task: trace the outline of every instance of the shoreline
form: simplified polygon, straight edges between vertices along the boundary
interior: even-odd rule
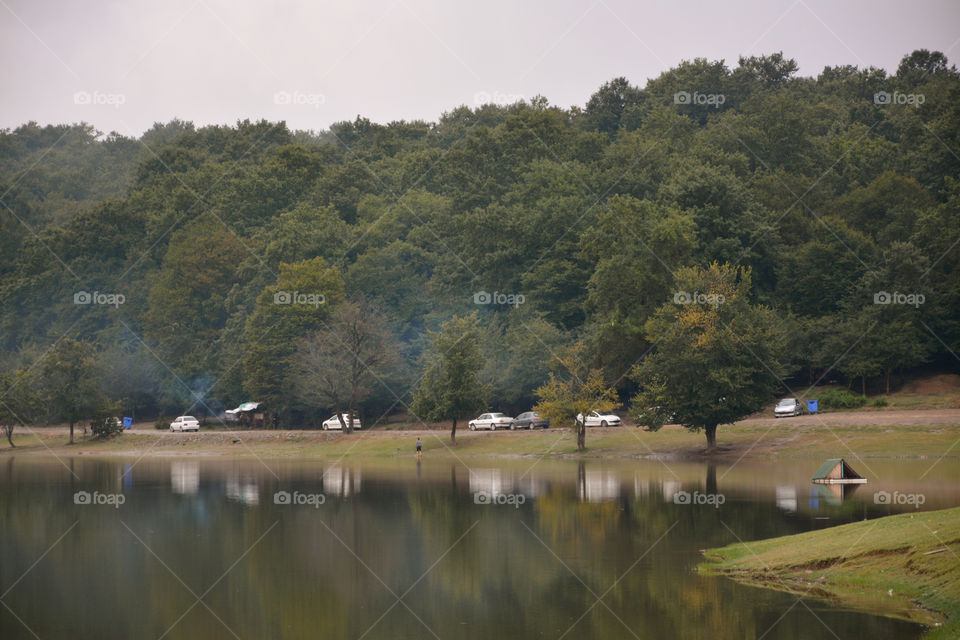
[[[531,431],[457,432],[457,444],[452,446],[447,429],[369,429],[347,434],[335,431],[303,430],[239,430],[209,429],[194,433],[159,431],[143,425],[103,441],[75,432],[76,444],[68,445],[68,431],[62,427],[19,427],[14,433],[15,448],[0,442],[0,456],[71,456],[78,455],[175,457],[179,456],[309,458],[393,458],[413,453],[417,437],[423,438],[424,456],[445,457],[584,459],[694,461],[734,462],[743,459],[776,459],[789,456],[818,458],[844,457],[960,460],[960,447],[953,446],[960,438],[960,409],[902,412],[850,412],[784,419],[750,419],[718,429],[718,450],[707,452],[704,436],[671,424],[657,433],[630,426],[588,429],[586,452],[577,452],[574,430],[555,428]],[[871,419],[878,415],[887,416],[884,420]]]
[[[932,629],[924,638],[955,638],[960,630],[960,573],[956,569],[958,559],[955,549],[960,539],[960,507],[936,511],[898,514],[789,536],[734,544],[702,551],[705,561],[697,568],[701,574],[724,576],[744,584],[827,601],[857,610],[924,624]]]

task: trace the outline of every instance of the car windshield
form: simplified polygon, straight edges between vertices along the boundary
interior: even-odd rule
[[[796,401],[795,399],[790,398],[788,399],[784,399],[779,402],[778,405],[782,407],[795,405]]]
[[[500,413],[492,413],[494,414],[490,414],[491,419],[492,418],[495,418],[504,417],[504,414]]]

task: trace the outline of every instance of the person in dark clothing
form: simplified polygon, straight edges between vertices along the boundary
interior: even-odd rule
[[[420,437],[417,438],[416,447],[416,452],[418,457],[422,457],[422,443]]]

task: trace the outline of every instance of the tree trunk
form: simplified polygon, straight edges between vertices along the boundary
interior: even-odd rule
[[[13,425],[5,425],[5,429],[8,442],[11,448],[16,448],[12,440]]]
[[[886,371],[885,392],[888,396],[890,392],[890,382],[892,370],[892,367],[888,367]]]
[[[451,440],[452,444],[456,445],[456,433],[457,419],[453,417],[452,423],[451,434]]]
[[[347,433],[352,433],[353,429],[355,411],[352,404],[348,410]]]
[[[862,395],[866,397],[866,375],[862,375]]]
[[[70,421],[69,426],[70,434],[70,438],[69,443],[72,444],[74,443],[74,423]]]
[[[341,431],[346,432],[348,428],[346,423],[343,418],[343,413],[338,405],[336,408],[336,414],[339,422],[341,426]]]
[[[583,420],[577,420],[577,445],[578,451],[585,451],[585,436],[586,430],[585,423],[585,419]]]
[[[705,426],[705,430],[707,442],[707,447],[708,451],[713,451],[716,447],[716,436],[717,424]]]

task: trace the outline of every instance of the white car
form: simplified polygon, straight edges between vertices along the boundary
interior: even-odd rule
[[[342,425],[337,415],[335,414],[322,423],[322,430],[342,430]],[[353,422],[353,430],[361,429],[361,425],[360,418],[356,415],[354,415]],[[346,413],[342,414],[343,424],[349,424],[349,414]]]
[[[484,429],[495,430],[500,428],[509,429],[514,419],[502,413],[486,413],[473,420],[469,421],[468,425],[470,430]]]
[[[170,431],[179,431],[183,432],[188,431],[199,431],[199,422],[194,416],[178,416],[170,425]]]
[[[587,427],[594,427],[598,426],[602,427],[613,426],[620,426],[621,422],[620,417],[614,414],[601,414],[595,411],[590,411],[584,419],[583,414],[578,414],[577,418],[580,422],[582,419]]]
[[[774,410],[774,414],[776,418],[781,417],[797,416],[803,414],[801,402],[795,398],[786,398],[779,401]]]

